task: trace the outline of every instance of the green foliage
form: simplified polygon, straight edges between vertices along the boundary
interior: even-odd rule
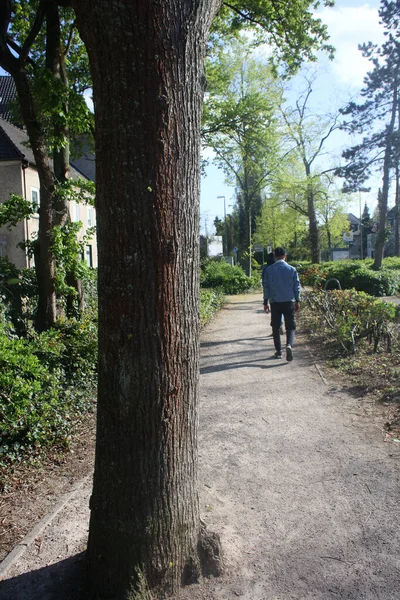
[[[256,231],[254,235],[254,242],[266,245],[266,241],[271,240],[271,244],[273,248],[280,246],[288,248],[294,239],[298,239],[303,236],[307,230],[306,217],[288,203],[286,201],[286,193],[293,197],[288,189],[284,190],[284,183],[275,181],[275,185],[273,187],[276,191],[264,199],[260,217],[257,220]],[[285,183],[289,185],[288,179]]]
[[[10,194],[10,198],[6,200],[3,204],[0,204],[0,227],[6,226],[10,231],[10,229],[25,218],[28,218],[35,213],[38,207],[31,202],[18,195]]]
[[[400,257],[388,257],[383,259],[383,262],[382,266],[384,270],[399,271],[400,273]],[[370,259],[365,261],[366,264],[370,264],[372,267],[373,261],[374,260]]]
[[[400,288],[400,273],[396,273],[396,268],[384,268],[378,272],[371,269],[372,262],[354,261],[337,261],[315,265],[304,273],[301,278],[303,285],[309,285],[317,287],[323,287],[326,281],[330,278],[338,279],[341,285],[342,289],[354,289],[377,297],[395,295]]]
[[[86,244],[91,238],[94,232],[94,228],[87,230],[87,234],[79,240],[78,234],[82,226],[82,222],[71,222],[61,226],[57,226],[53,227],[51,236],[53,253],[57,260],[56,281],[57,296],[75,295],[77,291],[66,283],[66,278],[67,274],[72,274],[78,279],[90,278],[91,269],[82,258]]]
[[[82,203],[89,204],[93,206],[95,201],[95,194],[96,188],[94,182],[83,178],[76,179],[69,179],[64,182],[58,182],[55,188],[55,193],[58,200],[70,201],[74,201],[78,203]]]
[[[321,3],[314,0],[293,0],[289,3],[276,2],[272,0],[232,0],[223,4],[213,25],[213,32],[218,41],[221,36],[235,35],[240,30],[251,29],[251,36],[254,40],[254,44],[261,43],[267,44],[272,53],[272,62],[275,66],[284,62],[289,72],[295,72],[303,60],[315,61],[315,51],[321,49],[333,56],[333,47],[327,44],[328,36],[327,26],[316,16],[314,10]],[[326,0],[322,3],[326,6],[333,6],[333,0]]]
[[[3,318],[0,318],[0,426],[1,434],[0,457],[0,466],[5,467],[30,455],[39,456],[42,448],[52,445],[67,446],[74,423],[93,407],[92,395],[96,381],[97,355],[97,331],[95,326],[89,319],[79,322],[72,320],[59,321],[56,328],[44,333],[30,335],[23,339],[12,336],[3,311]]]
[[[328,277],[328,272],[322,268],[322,265],[311,265],[303,272],[299,272],[299,277],[303,286],[312,286],[315,290],[322,289]]]
[[[289,264],[290,264],[295,267],[301,279],[304,274],[312,265],[311,261],[306,261],[288,260]],[[293,249],[290,249],[290,252],[292,256]],[[301,281],[303,285],[308,285],[304,283],[302,279],[301,280]]]
[[[8,35],[17,48],[25,48],[28,38],[31,45],[28,59],[25,67],[29,75],[32,96],[36,111],[40,118],[42,131],[45,135],[47,149],[50,155],[54,150],[65,146],[69,141],[64,137],[67,129],[71,137],[90,131],[93,126],[93,116],[87,106],[82,93],[92,86],[89,63],[85,47],[76,28],[74,11],[69,7],[58,7],[61,52],[64,56],[67,75],[67,83],[61,78],[55,77],[48,68],[49,45],[46,36],[46,27],[42,26],[35,36],[31,35],[36,28],[34,24],[39,22],[39,2],[27,2],[23,0],[16,0],[11,5],[11,19]]]
[[[238,266],[232,266],[224,261],[208,259],[203,263],[200,278],[202,288],[220,288],[226,294],[234,295],[246,292],[250,289],[260,285],[260,277],[258,273],[253,277],[247,277],[242,268]]]
[[[392,338],[394,323],[399,317],[399,307],[392,303],[381,301],[366,294],[355,290],[338,291],[326,292],[321,291],[307,294],[305,299],[315,320],[314,326],[323,328],[327,331],[327,335],[332,346],[339,347],[347,353],[354,353],[363,341],[367,341],[373,345],[373,351],[377,353],[380,342],[385,341],[389,352],[392,348]]]
[[[23,334],[27,327],[27,321],[33,318],[37,303],[37,288],[36,275],[33,269],[24,269],[20,270],[9,262],[8,258],[0,258],[0,300],[4,302],[5,315],[12,325],[14,331],[19,334]]]
[[[200,320],[202,326],[206,325],[222,306],[224,302],[225,298],[223,292],[219,289],[200,289]]]

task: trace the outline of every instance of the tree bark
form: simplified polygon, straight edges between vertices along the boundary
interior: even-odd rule
[[[177,590],[180,584],[196,581],[211,555],[211,567],[218,573],[218,562],[212,556],[218,544],[216,538],[205,539],[200,520],[197,492],[197,444],[199,328],[199,149],[205,43],[212,16],[221,1],[213,0],[138,1],[122,0],[117,5],[106,0],[76,0],[74,4],[81,34],[86,44],[92,68],[96,126],[97,231],[99,248],[99,378],[97,442],[88,549],[90,598],[148,598]]]
[[[392,140],[394,129],[397,107],[398,109],[398,87],[396,82],[394,85],[392,103],[391,117],[386,136],[383,170],[383,176],[382,193],[379,205],[379,226],[376,238],[375,253],[375,257],[373,267],[374,270],[378,270],[381,268],[384,255],[384,251],[386,239],[386,224],[388,201],[390,178],[390,170],[392,162],[393,141]]]
[[[394,225],[394,254],[396,257],[400,257],[400,251],[399,228],[400,192],[400,178],[399,165],[397,161],[395,168],[395,184],[396,188],[395,195]]]
[[[309,165],[304,161],[306,170],[307,182],[307,209],[309,224],[309,238],[311,257],[311,262],[314,264],[320,264],[320,240],[317,216],[316,216],[314,196],[313,184]]]
[[[51,247],[51,233],[54,223],[53,203],[54,185],[54,176],[46,149],[44,136],[37,118],[27,74],[24,68],[17,67],[14,72],[10,72],[14,80],[21,112],[35,159],[35,164],[38,171],[40,187],[39,227],[37,243],[35,249],[35,268],[38,285],[38,306],[36,316],[36,328],[40,331],[47,330],[55,324],[57,318],[56,301],[55,276],[56,262]]]
[[[68,76],[64,51],[62,45],[59,9],[57,5],[49,2],[45,4],[46,27],[46,66],[56,80],[62,83],[66,98],[69,87]],[[54,176],[57,183],[66,183],[70,177],[70,132],[67,122],[59,122],[55,118],[54,133],[54,138],[64,141],[62,145],[53,151],[53,158]],[[83,313],[84,307],[83,287],[81,281],[77,279],[75,274],[72,270],[66,274],[66,283],[76,292],[67,294],[66,301],[66,313],[69,318]],[[54,226],[63,226],[71,221],[67,198],[55,192],[53,199]],[[69,108],[67,100],[63,104],[63,111],[67,116]],[[62,314],[63,310],[58,307],[58,312]]]
[[[11,16],[11,5],[8,1],[0,15],[0,66],[6,70],[13,78],[16,88],[21,115],[26,128],[38,172],[40,183],[40,198],[38,242],[35,249],[35,267],[38,284],[38,307],[36,317],[36,325],[39,330],[44,330],[54,325],[56,318],[55,267],[55,258],[51,250],[51,231],[53,224],[53,214],[52,207],[54,187],[54,180],[49,158],[47,154],[44,134],[37,115],[26,69],[27,55],[15,56],[11,52],[7,43],[7,32]]]

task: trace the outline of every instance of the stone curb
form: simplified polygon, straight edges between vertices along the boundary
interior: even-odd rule
[[[70,491],[62,495],[60,499],[53,508],[51,512],[44,516],[35,526],[32,531],[25,536],[22,541],[18,543],[8,555],[4,559],[0,564],[0,581],[4,579],[7,573],[17,562],[33,542],[62,510],[74,496],[85,484],[93,475],[88,475],[75,484]]]

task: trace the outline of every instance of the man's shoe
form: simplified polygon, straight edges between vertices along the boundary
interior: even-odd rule
[[[290,345],[287,345],[286,348],[286,359],[287,361],[291,361],[293,360],[293,356],[292,349]]]
[[[274,357],[278,359],[282,358],[282,352],[278,351],[277,351],[274,353]]]

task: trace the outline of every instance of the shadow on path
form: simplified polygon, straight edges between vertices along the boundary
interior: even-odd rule
[[[42,568],[28,572],[4,581],[0,583],[0,600],[83,600],[83,579],[85,560],[85,553],[83,552],[72,557]]]

